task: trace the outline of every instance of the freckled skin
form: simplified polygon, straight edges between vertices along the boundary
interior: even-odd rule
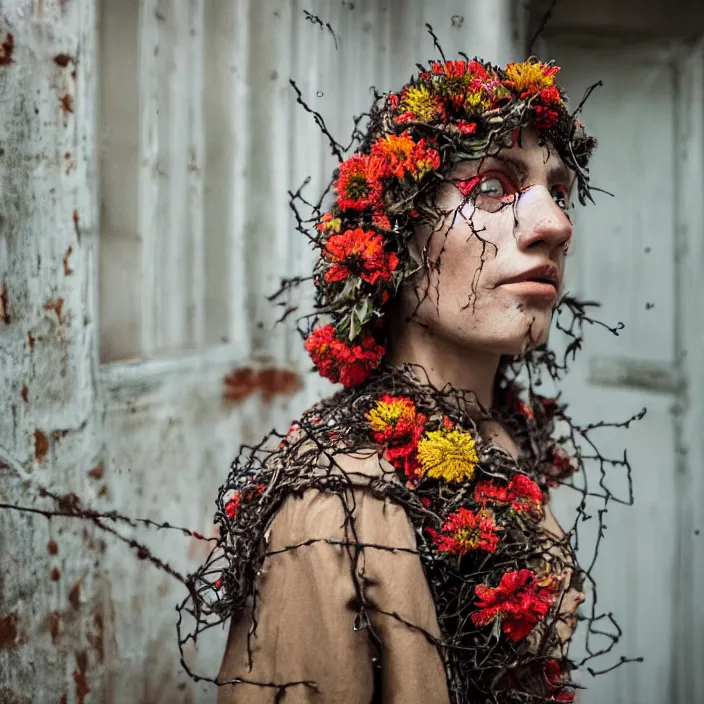
[[[546,341],[556,300],[518,294],[512,287],[500,285],[502,281],[537,266],[549,263],[555,265],[561,280],[564,272],[566,247],[572,235],[572,225],[562,206],[571,188],[573,179],[558,156],[545,145],[540,146],[535,130],[525,129],[519,144],[498,153],[498,161],[505,157],[520,163],[525,172],[521,178],[508,165],[492,159],[460,162],[450,174],[448,180],[437,192],[437,205],[446,216],[433,233],[429,228],[419,229],[416,238],[419,253],[426,247],[429,271],[423,271],[415,281],[415,291],[405,291],[404,311],[435,335],[453,345],[459,345],[489,353],[514,355]],[[473,191],[471,200],[460,192],[457,184],[465,183],[478,175],[485,183]],[[498,198],[502,191],[508,194]]]

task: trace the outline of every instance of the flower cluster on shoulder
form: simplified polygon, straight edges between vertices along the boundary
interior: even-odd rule
[[[407,482],[410,487],[423,488],[428,480],[448,496],[462,494],[464,504],[447,509],[425,497],[421,505],[440,514],[442,521],[439,527],[425,526],[434,550],[460,560],[465,556],[498,553],[501,549],[503,532],[521,528],[527,519],[536,522],[542,519],[544,496],[540,486],[527,475],[517,472],[508,478],[488,477],[478,470],[479,453],[474,433],[461,427],[446,416],[429,415],[420,411],[411,397],[383,394],[376,399],[365,414],[369,438],[380,447],[381,454]],[[474,626],[483,627],[497,622],[508,638],[516,642],[522,640],[548,612],[555,600],[556,582],[550,575],[542,577],[527,569],[504,569],[498,585],[481,584],[476,586],[477,608],[472,615]]]

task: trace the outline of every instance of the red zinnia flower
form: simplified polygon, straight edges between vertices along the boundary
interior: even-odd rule
[[[340,368],[339,381],[346,387],[354,386],[361,383],[368,377],[372,370],[378,367],[385,353],[385,348],[377,343],[371,335],[368,335],[358,344],[352,346],[349,350],[349,356],[346,363]]]
[[[559,119],[559,113],[556,111],[541,105],[537,105],[534,107],[535,113],[535,118],[533,122],[534,126],[538,129],[549,129],[555,126]]]
[[[363,210],[377,205],[381,199],[382,189],[381,179],[387,175],[386,168],[384,161],[377,158],[359,154],[355,154],[339,165],[339,177],[335,185],[338,196],[338,204],[341,209]]]
[[[378,344],[370,334],[359,343],[351,346],[336,336],[334,326],[330,324],[312,331],[305,343],[305,348],[308,352],[320,374],[334,383],[341,382],[346,388],[360,383],[366,379],[370,372],[380,364],[386,348]]]
[[[266,488],[266,485],[253,485],[235,493],[225,504],[225,512],[230,520],[235,520],[241,506],[242,501],[250,501],[263,493]]]
[[[433,62],[431,69],[433,74],[443,74],[448,77],[461,77],[469,74],[482,79],[488,78],[488,75],[484,67],[478,62],[474,60],[467,61],[461,60],[453,60],[455,61]]]
[[[559,91],[556,87],[553,86],[542,89],[539,94],[539,99],[544,105],[561,104],[562,100]]]
[[[466,134],[470,135],[475,133],[477,129],[477,123],[463,120],[460,120],[455,123],[455,127],[457,127],[462,134]]]
[[[551,584],[543,586],[537,582],[535,573],[528,569],[506,572],[502,577],[499,586],[494,588],[479,584],[475,589],[475,594],[480,601],[475,604],[479,609],[470,616],[475,626],[482,627],[501,617],[502,631],[514,642],[518,642],[530,633],[540,620],[547,615],[555,599],[555,587]]]
[[[389,280],[398,263],[398,257],[394,254],[388,254],[384,252],[382,237],[373,231],[366,231],[361,228],[351,229],[339,235],[333,235],[326,241],[323,252],[325,259],[334,264],[325,272],[325,280],[329,282],[344,281],[352,275],[359,275],[364,280],[371,284]]]
[[[522,474],[515,474],[507,485],[497,485],[490,481],[479,482],[475,489],[475,499],[478,503],[485,504],[489,502],[500,504],[508,504],[517,513],[525,513],[530,512],[538,515],[542,514],[542,492],[539,486],[528,477]]]
[[[577,460],[563,449],[554,444],[548,451],[546,462],[547,467],[543,470],[549,486],[554,487],[558,486],[560,482],[567,480],[576,472],[579,467]]]
[[[479,549],[494,553],[498,545],[497,526],[493,519],[482,511],[475,513],[465,508],[460,508],[457,512],[450,514],[439,532],[431,528],[427,529],[439,551],[445,551],[460,555]]]
[[[571,687],[563,682],[562,670],[557,660],[551,658],[546,661],[543,670],[545,680],[548,693],[554,701],[571,704],[575,701],[576,693]]]
[[[372,223],[375,227],[386,230],[391,230],[392,226],[389,218],[386,214],[382,209],[377,209],[372,214]]]

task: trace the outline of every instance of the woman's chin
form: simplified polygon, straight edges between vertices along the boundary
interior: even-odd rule
[[[514,335],[507,335],[501,345],[501,354],[512,356],[519,356],[528,352],[543,344],[547,343],[549,336],[551,322],[549,316],[543,321],[541,318],[535,317],[515,331]]]

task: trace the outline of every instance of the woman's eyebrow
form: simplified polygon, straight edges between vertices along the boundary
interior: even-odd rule
[[[526,163],[519,157],[513,157],[504,153],[499,156],[486,157],[483,161],[495,162],[506,165],[513,170],[523,183],[526,181],[530,174],[530,169]],[[552,183],[566,184],[570,184],[572,180],[572,171],[560,160],[553,160],[548,169],[547,180]]]

